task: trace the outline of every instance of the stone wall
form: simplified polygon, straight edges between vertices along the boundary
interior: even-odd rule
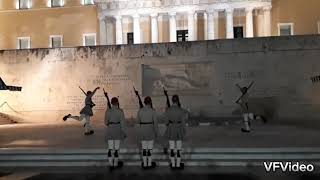
[[[22,92],[0,91],[0,104],[7,101],[9,105],[5,105],[0,108],[0,112],[19,118],[23,122],[58,122],[67,112],[78,113],[83,105],[84,97],[78,86],[82,87],[86,90],[93,90],[97,85],[105,89],[112,96],[120,96],[120,105],[124,110],[128,119],[134,118],[138,109],[137,99],[133,91],[133,86],[145,96],[150,94],[153,98],[153,105],[160,113],[165,110],[166,102],[162,92],[162,86],[166,87],[170,95],[176,93],[180,95],[183,106],[190,110],[192,116],[209,117],[228,117],[236,115],[238,106],[233,102],[240,96],[240,92],[235,85],[237,83],[242,86],[247,85],[253,80],[255,85],[250,89],[252,108],[263,113],[272,109],[274,121],[288,123],[315,123],[320,116],[320,84],[311,81],[311,77],[320,75],[320,36],[294,36],[292,37],[280,37],[207,41],[176,43],[150,44],[113,46],[84,47],[53,49],[41,49],[0,51],[0,75],[5,82],[10,85],[18,85],[23,87]],[[94,102],[96,103],[94,121],[103,123],[103,118],[106,107],[106,101],[101,88],[94,97]]]

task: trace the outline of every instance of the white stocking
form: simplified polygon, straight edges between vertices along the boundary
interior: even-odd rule
[[[112,166],[113,166],[113,156],[114,144],[114,140],[108,140],[108,157],[109,165]]]
[[[244,127],[245,125],[244,129],[248,131],[250,131],[249,120],[249,115],[250,114],[246,113],[242,116],[244,116]]]
[[[147,165],[147,151],[148,145],[147,141],[142,141],[141,145],[142,143],[142,159],[143,167],[146,167]]]
[[[152,156],[153,144],[153,140],[149,141],[147,141],[148,145],[148,146],[147,150],[148,148],[147,157],[147,166],[151,167],[152,165]]]
[[[176,141],[177,155],[176,154],[177,160],[176,166],[179,167],[180,167],[181,161],[182,147],[182,142],[183,141],[180,140]]]
[[[169,158],[171,162],[172,167],[175,167],[176,166],[175,159],[176,150],[175,147],[175,141],[171,140],[169,140]]]
[[[114,156],[114,164],[113,165],[117,167],[118,165],[119,154],[120,144],[120,140],[114,140],[115,155]]]

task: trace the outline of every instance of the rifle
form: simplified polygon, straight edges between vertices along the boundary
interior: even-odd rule
[[[108,96],[108,93],[104,91],[106,90],[103,88],[104,94],[107,99],[107,104],[109,109],[111,109],[111,105],[110,100]]]
[[[79,86],[79,87],[83,93],[87,96],[86,92]]]
[[[242,100],[242,96],[243,98],[245,94],[246,95],[248,91],[252,86],[254,82],[253,80],[248,87],[246,92],[241,95],[236,101],[237,105],[239,102],[241,98]],[[237,83],[237,87],[239,87],[241,89],[239,85]]]
[[[134,86],[133,88],[135,93],[138,98],[139,102],[140,109],[141,108],[143,108],[144,107],[141,99],[139,93],[135,88]]]
[[[79,85],[79,87],[81,90],[85,95],[86,97],[87,95],[87,94]],[[90,104],[91,109],[92,108],[96,105],[92,102],[92,104]]]
[[[171,105],[170,104],[170,102],[169,97],[166,89],[163,87],[163,90],[167,100],[166,101],[168,109]],[[178,101],[178,107],[181,107],[180,101]]]
[[[166,89],[163,87],[164,94],[166,97],[167,108],[169,108],[171,106],[170,103],[169,97]]]

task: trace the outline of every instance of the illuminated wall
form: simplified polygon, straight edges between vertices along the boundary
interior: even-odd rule
[[[256,99],[272,98],[277,102],[271,105],[275,107],[277,114],[280,118],[279,122],[285,122],[288,118],[291,123],[314,123],[319,116],[320,86],[310,80],[311,77],[320,75],[320,66],[318,62],[320,55],[320,36],[298,36],[296,37],[266,38],[208,41],[188,43],[170,43],[141,45],[109,46],[49,49],[16,50],[0,51],[0,75],[7,84],[24,86],[22,93],[16,92],[0,91],[0,104],[6,101],[16,112],[5,106],[0,109],[4,113],[20,117],[26,122],[56,122],[69,112],[78,113],[83,105],[84,97],[78,86],[82,87],[86,90],[91,90],[98,86],[107,90],[111,96],[119,96],[121,106],[124,110],[127,118],[134,118],[138,109],[138,103],[133,91],[133,85],[144,95],[152,95],[154,102],[154,107],[161,113],[166,107],[165,98],[162,94],[162,86],[167,87],[170,96],[175,93],[180,94],[183,106],[189,109],[194,116],[215,117],[235,115],[234,111],[238,108],[234,101],[241,95],[235,84],[247,85],[252,81],[256,81],[250,93]],[[94,120],[98,122],[102,122],[106,105],[106,100],[101,89],[96,95],[94,101],[97,105],[94,109],[95,113]]]
[[[63,35],[63,46],[67,47],[82,46],[82,35],[85,33],[96,33],[97,37],[97,44],[99,44],[99,27],[97,11],[97,7],[94,5],[85,6],[81,5],[80,0],[65,0],[65,7],[57,8],[51,8],[47,7],[47,0],[33,0],[31,9],[25,10],[17,10],[15,0],[0,0],[0,49],[16,49],[17,37],[26,36],[31,36],[31,48],[45,48],[49,47],[49,35]],[[320,24],[320,13],[319,8],[320,4],[320,0],[310,0],[306,1],[298,0],[272,0],[272,36],[278,36],[278,23],[294,23],[294,35],[313,34],[319,34],[318,24]],[[159,42],[169,42],[169,24],[168,17],[159,18]],[[254,33],[255,37],[261,37],[263,34],[263,14],[262,10],[254,10]],[[141,21],[142,43],[150,43],[150,17],[144,17]],[[226,30],[225,25],[225,12],[220,12],[217,32],[219,39],[224,39]],[[197,40],[204,40],[204,20],[203,15],[199,13],[197,25]],[[243,10],[239,13],[235,13],[234,22],[234,26],[243,26],[245,31],[246,26],[245,19],[245,13]],[[123,33],[124,43],[126,43],[127,32],[132,32],[132,18],[123,20]],[[115,25],[113,21],[113,25],[107,22],[107,30],[110,35],[107,41],[110,43],[115,43]],[[187,29],[187,17],[177,19],[177,29]]]

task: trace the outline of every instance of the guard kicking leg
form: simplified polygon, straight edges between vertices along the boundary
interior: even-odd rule
[[[246,133],[250,132],[249,118],[249,114],[248,113],[244,113],[243,118],[244,116],[244,128],[241,129],[242,132],[248,132]]]
[[[65,121],[69,118],[79,121],[83,126],[85,129],[85,135],[90,135],[90,128],[91,130],[90,120],[90,116],[85,116],[87,115],[82,114],[79,116],[72,116],[71,114],[67,114],[69,115],[64,116],[63,120]],[[93,134],[93,130],[91,133],[92,134]]]
[[[85,123],[85,115],[84,114],[80,114],[80,116],[74,116],[70,114],[69,114],[63,117],[64,122],[65,121],[70,118],[71,119],[73,119],[79,121],[84,125]]]
[[[142,166],[143,168],[147,168],[147,151],[148,145],[147,141],[142,141]]]
[[[180,140],[176,141],[177,154],[176,155],[176,167],[179,169],[183,169],[184,167],[184,163],[181,163],[181,158],[182,154],[181,156],[182,150],[182,142],[183,141]]]
[[[175,158],[176,152],[175,145],[175,141],[171,140],[169,140],[169,144],[170,154],[169,153],[170,164],[171,168],[175,168],[176,166]]]

